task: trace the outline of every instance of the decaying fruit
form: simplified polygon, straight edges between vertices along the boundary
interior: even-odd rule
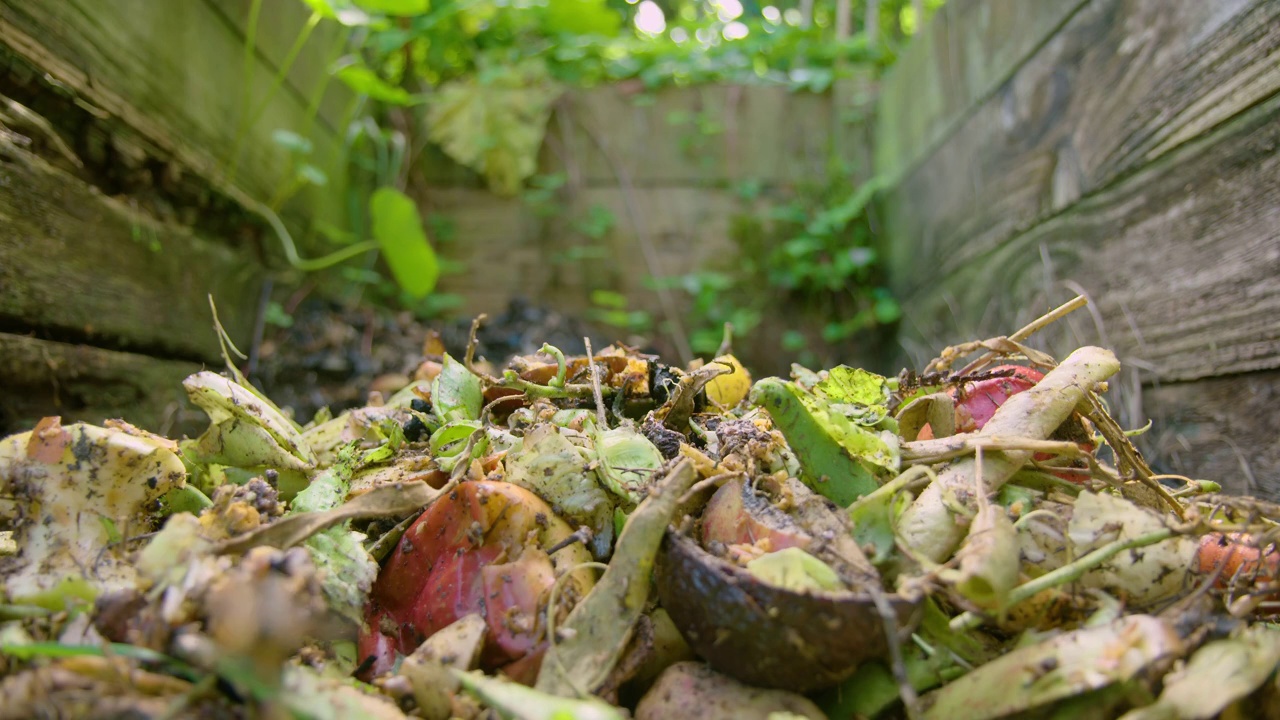
[[[370,595],[359,643],[360,657],[369,663],[367,675],[376,675],[391,669],[397,653],[410,654],[424,639],[470,613],[485,616],[490,632],[481,655],[481,667],[489,671],[503,669],[517,680],[533,680],[546,645],[546,610],[552,585],[559,576],[592,559],[581,543],[562,544],[574,531],[534,494],[508,482],[468,481],[431,505],[408,529],[382,569]],[[564,611],[591,588],[592,580],[589,571],[579,570],[562,583],[556,599]]]
[[[1045,376],[1041,371],[1023,365],[1007,364],[990,368],[992,373],[1009,373],[1009,375],[960,384],[948,391],[954,402],[954,432],[959,433],[970,433],[980,431],[1000,407],[1012,396],[1034,387]],[[1095,447],[1088,435],[1088,431],[1080,417],[1073,415],[1054,433],[1054,439],[1075,441],[1085,452],[1093,453]],[[1077,482],[1087,478],[1087,474],[1080,472],[1088,469],[1088,463],[1082,459],[1077,459],[1069,468],[1053,471],[1054,475],[1069,481]],[[932,427],[927,423],[921,428],[918,439],[925,440],[935,436]],[[1049,461],[1054,456],[1046,453],[1038,453],[1033,457],[1037,461]]]
[[[698,541],[674,529],[667,532],[657,570],[657,586],[661,603],[696,652],[718,671],[752,685],[806,692],[835,684],[852,674],[863,661],[884,656],[887,651],[885,627],[870,589],[884,593],[903,629],[916,622],[919,603],[879,589],[880,579],[829,505],[798,481],[789,479],[775,489],[773,505],[766,511],[752,489],[728,482],[707,505],[702,525],[694,534],[708,539],[712,550],[728,550],[729,560],[705,550]],[[830,568],[847,589],[831,590],[815,589],[824,583],[777,584],[751,566],[780,552],[801,556],[800,548],[820,567]],[[795,576],[810,572],[805,568],[796,567]],[[754,554],[757,560],[742,564]]]

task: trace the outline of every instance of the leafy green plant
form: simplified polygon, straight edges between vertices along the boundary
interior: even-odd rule
[[[813,317],[828,318],[819,330],[822,341],[838,345],[863,331],[897,322],[902,310],[884,285],[867,215],[869,203],[883,183],[877,178],[853,189],[841,181],[803,189],[794,198],[736,218],[732,232],[739,249],[733,266],[716,271],[703,271],[661,280],[669,287],[679,289],[690,299],[690,343],[696,353],[709,354],[718,347],[725,323],[731,323],[737,338],[749,337],[769,308],[783,302],[794,304]],[[782,334],[783,349],[800,355],[811,349],[807,334],[791,328]],[[747,181],[737,188],[745,203],[758,207],[761,188]]]

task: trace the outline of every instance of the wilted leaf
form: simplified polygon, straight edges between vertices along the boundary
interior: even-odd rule
[[[112,534],[122,528],[131,536],[150,529],[137,524],[151,504],[170,490],[185,485],[186,469],[167,444],[119,430],[78,423],[64,427],[55,422],[42,422],[37,430],[11,436],[0,442],[0,496],[14,501],[17,512],[31,516],[27,521],[10,518],[19,552],[16,565],[8,568],[2,585],[12,603],[48,604],[47,600],[32,599],[54,589],[58,598],[82,597],[86,592],[69,592],[77,582],[90,592],[127,586],[135,577],[134,567],[106,551],[112,542]]]
[[[1008,717],[1018,713],[1045,710],[1055,702],[1130,679],[1158,663],[1182,655],[1183,642],[1168,622],[1149,615],[1133,615],[1104,626],[1066,633],[1014,651],[993,660],[926,697],[929,707],[924,718],[941,720],[983,720]]]
[[[595,535],[591,547],[594,555],[600,558],[607,557],[613,538],[613,502],[597,481],[595,473],[588,469],[588,462],[582,453],[553,425],[548,423],[536,427],[526,434],[520,450],[509,453],[506,460],[507,480],[532,491],[553,506],[564,517],[573,523],[589,526]]]
[[[1195,558],[1199,543],[1197,539],[1183,536],[1176,536],[1153,545],[1120,554],[1082,577],[1080,582],[1085,586],[1121,593],[1129,604],[1143,606],[1174,596],[1191,586]],[[1068,537],[1072,545],[1072,557],[1080,557],[1111,542],[1129,540],[1166,528],[1159,515],[1123,499],[1107,493],[1082,492],[1077,498],[1068,528]]]
[[[439,87],[428,108],[429,137],[443,148],[454,160],[483,174],[494,192],[508,196],[516,194],[525,180],[537,171],[537,154],[541,146],[552,103],[561,93],[561,88],[553,82],[543,61],[530,59],[494,74],[486,81],[475,75],[443,84]]]
[[[378,242],[383,257],[400,287],[415,298],[425,297],[434,289],[439,276],[439,261],[424,230],[415,202],[403,193],[393,187],[381,187],[370,197],[370,214],[374,239]]]
[[[209,414],[211,425],[198,439],[181,443],[183,454],[191,461],[202,464],[213,463],[242,468],[262,467],[305,471],[315,466],[316,458],[293,425],[277,409],[234,381],[208,371],[203,371],[187,378],[183,383],[191,402]]]
[[[665,461],[657,447],[633,428],[625,426],[597,433],[594,438],[594,448],[600,463],[597,473],[605,487],[631,503],[637,503],[642,499],[644,490],[656,480],[659,472]]]
[[[1216,717],[1231,704],[1249,695],[1272,675],[1280,662],[1280,632],[1273,627],[1255,626],[1244,630],[1239,636],[1211,642],[1197,650],[1177,676],[1166,678],[1163,691],[1155,704],[1126,713],[1120,720],[1205,720]]]
[[[328,511],[291,515],[255,530],[232,538],[216,546],[215,552],[223,554],[243,552],[253,547],[268,546],[285,549],[302,542],[314,534],[347,520],[402,515],[425,507],[438,497],[441,492],[420,481],[380,486],[347,502],[343,505]]]

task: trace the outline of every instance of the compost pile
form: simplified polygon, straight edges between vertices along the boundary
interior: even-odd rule
[[[1275,607],[1279,507],[1256,499],[1222,496],[1213,482],[1154,475],[1107,409],[1101,393],[1120,365],[1109,350],[1084,346],[1059,361],[1024,344],[1031,333],[1082,304],[1077,300],[1009,336],[949,348],[926,368],[891,378],[844,366],[754,381],[729,352],[695,367],[677,368],[619,344],[572,358],[548,344],[494,372],[466,353],[426,358],[409,387],[352,410],[299,426],[237,376],[200,372],[184,382],[191,400],[211,418],[204,434],[175,442],[120,422],[63,426],[56,417],[0,443],[0,717],[520,718],[530,720],[620,718],[1143,718],[1276,717],[1280,630],[1267,622]]]

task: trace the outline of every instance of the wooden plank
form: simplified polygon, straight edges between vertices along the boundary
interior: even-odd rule
[[[591,290],[607,289],[632,296],[637,308],[657,313],[658,305],[646,281],[650,274],[628,203],[632,205],[655,252],[660,275],[671,276],[712,267],[735,251],[729,235],[732,215],[740,209],[734,193],[725,190],[682,188],[639,188],[628,198],[619,188],[587,188],[577,209],[585,214],[593,205],[613,217],[613,227],[603,239],[592,240],[568,228],[551,228],[520,200],[503,199],[481,190],[422,188],[415,190],[425,207],[450,219],[456,236],[467,240],[444,250],[465,267],[464,275],[444,277],[441,290],[462,295],[468,312],[501,312],[514,297],[534,298],[559,307],[589,308]],[[580,259],[569,259],[586,248]]]
[[[1156,457],[1158,470],[1220,482],[1229,492],[1252,495],[1280,502],[1280,443],[1276,442],[1280,429],[1280,372],[1270,371],[1148,388],[1142,393],[1142,404],[1154,423],[1149,437],[1143,439],[1144,448]]]
[[[188,410],[181,382],[187,376],[202,369],[198,364],[162,360],[140,355],[0,333],[0,375],[5,378],[5,392],[0,394],[0,436],[31,429],[42,416],[61,415],[66,423],[82,421],[98,424],[109,418],[122,418],[142,428],[168,435],[198,432],[207,422],[199,413]]]
[[[1207,3],[1196,0],[1095,0],[1073,15],[1063,28],[1008,80],[893,191],[887,201],[888,249],[893,286],[905,296],[1002,245],[1010,236],[1071,206],[1074,202],[1213,129],[1280,90],[1280,66],[1274,60],[1280,45],[1280,4],[1263,0],[1229,0]]]
[[[876,131],[875,173],[895,180],[917,164],[950,136],[975,107],[986,99],[1087,0],[1055,0],[1051,2],[1028,2],[1024,0],[951,0],[938,11],[911,42],[882,80],[878,99]]]
[[[213,242],[186,229],[162,223],[99,191],[38,157],[4,143],[0,149],[0,255],[0,319],[6,327],[17,327],[175,358],[216,361],[220,358],[206,296],[213,292],[228,331],[238,343],[248,340],[263,274],[253,244],[239,246]]]
[[[274,94],[261,119],[243,138],[245,161],[232,182],[226,180],[229,156],[237,144],[237,122],[241,103],[243,38],[206,2],[152,2],[148,0],[69,0],[31,3],[20,0],[0,0],[0,41],[82,98],[128,128],[246,207],[252,205],[251,197],[266,202],[280,185],[291,180],[291,168],[285,151],[275,145],[270,136],[276,128],[301,129],[306,125],[306,106],[297,95],[286,91]],[[340,139],[318,126],[311,136],[316,145],[316,162],[329,172],[329,185],[307,188],[286,207],[295,216],[341,223],[343,177],[334,161],[340,157]],[[273,72],[263,62],[253,76],[253,97],[266,97]]]
[[[768,86],[702,86],[694,88],[666,88],[651,94],[637,94],[627,85],[611,85],[568,94],[563,102],[570,120],[563,124],[554,119],[550,125],[546,167],[578,174],[586,186],[613,187],[625,184],[623,173],[635,187],[722,186],[749,180],[772,186],[819,182],[831,170],[829,162],[837,126],[842,137],[841,152],[851,160],[864,160],[854,171],[867,174],[865,124],[837,122],[831,96]]]
[[[1280,94],[1238,116],[1208,136],[1188,142],[1060,214],[1017,235],[990,252],[959,265],[943,261],[943,272],[929,275],[935,284],[916,293],[906,305],[905,342],[934,349],[954,340],[1012,330],[1070,292],[1082,288],[1095,299],[1104,342],[1117,348],[1122,360],[1140,363],[1155,373],[1149,380],[1176,381],[1280,367],[1280,227]]]

